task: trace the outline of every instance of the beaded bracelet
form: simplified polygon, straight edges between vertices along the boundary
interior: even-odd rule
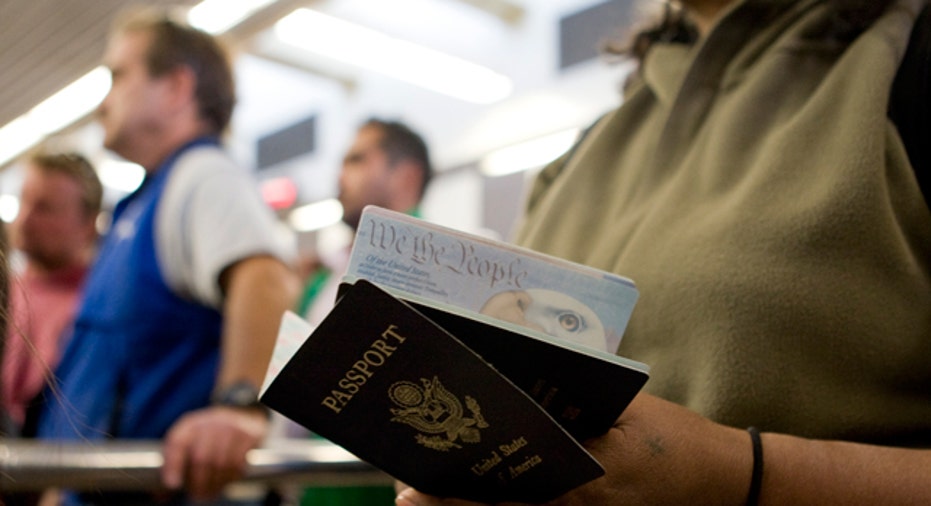
[[[747,506],[757,506],[761,490],[761,486],[763,473],[763,451],[761,438],[759,430],[755,427],[750,426],[747,430],[751,438],[753,458],[753,463],[750,486],[746,502]]]

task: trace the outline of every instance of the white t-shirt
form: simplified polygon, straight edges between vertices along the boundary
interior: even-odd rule
[[[289,264],[294,259],[295,243],[293,236],[260,198],[255,182],[245,170],[235,164],[223,150],[215,146],[198,146],[185,151],[175,162],[158,206],[155,219],[155,238],[157,258],[167,285],[180,295],[219,309],[223,303],[218,279],[223,270],[239,260],[258,255],[271,255]]]

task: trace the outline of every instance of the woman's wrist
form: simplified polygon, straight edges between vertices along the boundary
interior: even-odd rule
[[[690,480],[687,486],[691,488],[687,493],[693,504],[709,504],[743,506],[747,504],[749,487],[752,479],[754,465],[753,460],[753,445],[746,429],[714,424],[714,431],[698,431],[692,436],[702,448],[694,448],[685,454],[692,456],[690,465],[695,480]],[[694,458],[700,455],[704,458]]]

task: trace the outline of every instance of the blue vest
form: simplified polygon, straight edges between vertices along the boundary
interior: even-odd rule
[[[186,412],[208,405],[218,367],[222,315],[216,310],[176,295],[166,284],[156,258],[155,235],[155,217],[162,192],[177,159],[186,150],[196,146],[217,144],[216,139],[200,139],[182,148],[172,156],[132,194],[118,204],[113,214],[113,224],[103,243],[86,285],[84,298],[76,320],[74,332],[57,370],[59,387],[48,389],[46,407],[40,419],[39,437],[62,439],[118,437],[123,438],[161,438],[176,419]]]

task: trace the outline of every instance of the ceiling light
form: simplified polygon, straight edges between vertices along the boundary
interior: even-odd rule
[[[44,134],[54,133],[93,111],[104,98],[110,89],[111,79],[109,70],[102,66],[98,66],[87,74],[73,82],[33,108],[29,113],[31,120],[35,122]]]
[[[0,164],[1,166],[40,142],[43,138],[43,134],[29,118],[28,113],[17,118],[1,128],[0,129]]]
[[[40,142],[46,136],[54,133],[72,124],[93,111],[106,95],[110,86],[110,72],[101,65],[70,84],[45,100],[20,117],[0,129],[0,165],[19,155]]]
[[[334,199],[328,199],[303,206],[295,209],[290,213],[288,220],[294,229],[300,232],[307,232],[317,230],[338,223],[342,217],[343,213],[342,207],[338,200]]]
[[[275,34],[281,41],[320,55],[358,66],[443,94],[477,104],[488,104],[504,99],[511,93],[513,86],[509,78],[492,70],[454,56],[387,35],[383,33],[302,7],[278,21],[275,26]]]
[[[561,131],[502,148],[489,153],[480,161],[480,171],[487,176],[499,176],[539,167],[551,162],[563,154],[575,143],[579,133],[578,127]]]
[[[260,9],[272,3],[275,0],[205,0],[190,9],[187,16],[188,23],[195,27],[212,34],[223,33],[236,25]]]

